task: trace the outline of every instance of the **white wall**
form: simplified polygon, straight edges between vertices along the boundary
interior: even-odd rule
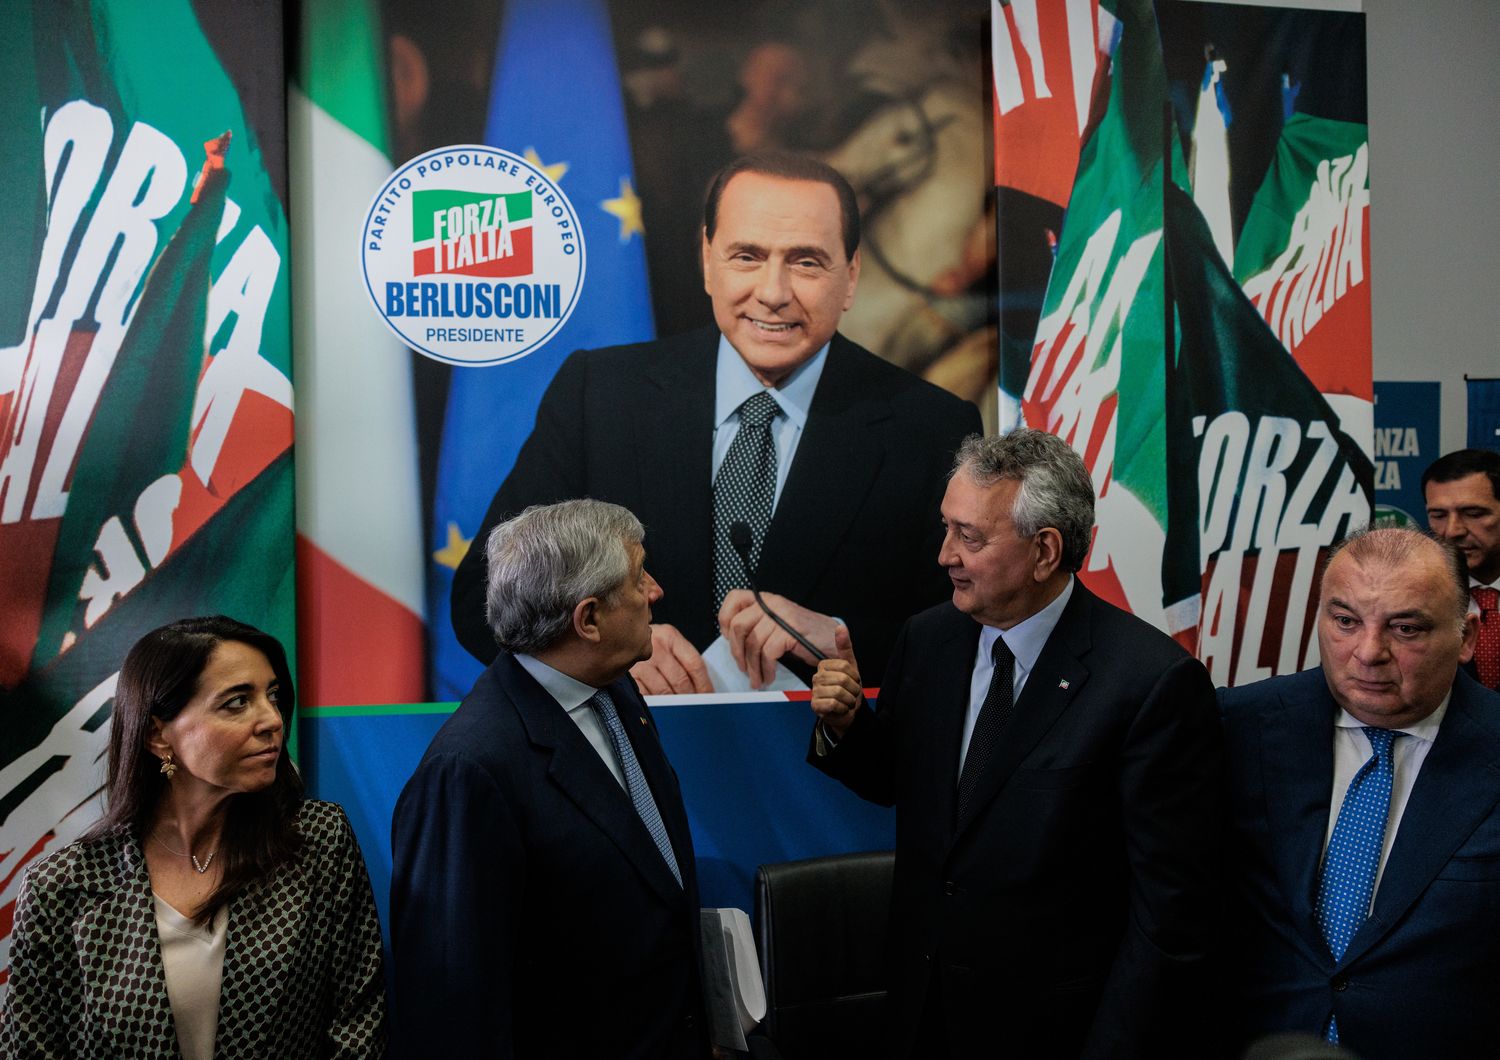
[[[1500,376],[1500,3],[1495,0],[1363,0],[1367,32],[1370,147],[1373,371],[1377,380],[1439,380],[1442,384],[1442,451],[1465,446],[1467,409],[1463,375]]]

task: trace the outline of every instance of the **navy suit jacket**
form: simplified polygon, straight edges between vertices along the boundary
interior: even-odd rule
[[[974,406],[873,355],[835,334],[790,471],[760,553],[759,587],[848,622],[868,684],[879,683],[894,636],[908,616],[945,598],[952,589],[937,560],[942,533],[938,510],[954,451],[965,436],[983,430]],[[632,510],[646,526],[647,565],[666,594],[653,608],[653,621],[674,624],[700,651],[718,635],[713,603],[712,442],[718,330],[708,329],[651,343],[574,352],[560,368],[539,406],[535,427],[494,499],[453,581],[452,619],[459,641],[485,663],[498,651],[484,617],[486,569],[483,544],[493,526],[530,505],[586,496],[618,503]]]
[[[915,616],[901,633],[876,710],[864,706],[836,748],[808,760],[865,798],[897,807],[897,848],[890,938],[894,1056],[925,1057],[921,1029],[932,978],[937,977],[950,1056],[1168,1057],[1201,1055],[1199,992],[1214,926],[1222,750],[1211,681],[1203,667],[1165,635],[1077,585],[1015,704],[1013,717],[979,778],[968,820],[955,822],[958,758],[980,625],[947,603]]]
[[[566,712],[508,653],[500,654],[437,734],[398,800],[393,822],[392,928],[396,1057],[695,1059],[708,1055],[699,976],[698,906],[693,847],[676,777],[662,751],[650,712],[627,677],[608,686],[672,842],[684,883],[678,884],[621,786]]]
[[[1228,949],[1233,985],[1231,1015],[1241,1041],[1284,1029],[1321,1035],[1331,1013],[1337,1013],[1341,1041],[1367,1060],[1492,1057],[1500,1047],[1500,698],[1459,672],[1441,728],[1411,792],[1368,919],[1356,933],[1341,961],[1334,962],[1315,921],[1314,906],[1331,798],[1335,705],[1320,668],[1219,692],[1229,750],[1233,826],[1231,864],[1240,904],[1233,922],[1240,935]]]

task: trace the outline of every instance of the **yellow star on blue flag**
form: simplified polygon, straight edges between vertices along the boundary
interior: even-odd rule
[[[461,533],[458,526],[455,522],[450,521],[447,525],[447,541],[444,547],[433,552],[433,560],[444,567],[456,570],[459,564],[469,549],[472,539],[465,538]]]
[[[535,148],[527,147],[523,154],[524,159],[541,172],[550,180],[557,184],[569,170],[569,164],[565,162],[558,162],[550,165],[543,163]]]
[[[602,209],[618,218],[620,222],[619,238],[621,243],[626,243],[633,234],[644,234],[641,201],[634,192],[629,177],[621,177],[620,182],[620,195],[616,198],[606,199],[600,204]]]

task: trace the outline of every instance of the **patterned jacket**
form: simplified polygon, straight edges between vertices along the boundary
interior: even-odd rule
[[[387,1033],[381,938],[369,880],[355,837],[341,808],[329,802],[306,801],[297,819],[305,841],[298,857],[268,878],[251,884],[230,902],[215,1060],[384,1057]],[[97,841],[74,843],[30,867],[20,892],[12,937],[10,989],[0,1014],[0,1057],[155,1060],[180,1056],[161,961],[151,888],[140,844],[133,836],[111,836]]]

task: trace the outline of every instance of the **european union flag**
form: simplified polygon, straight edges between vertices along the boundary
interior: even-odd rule
[[[636,194],[611,27],[604,0],[508,0],[498,46],[485,137],[487,144],[521,155],[545,171],[570,199],[580,219],[587,257],[583,291],[570,318],[546,347],[512,363],[455,369],[450,385],[434,502],[432,565],[428,586],[434,699],[457,699],[467,692],[482,668],[457,642],[447,618],[453,571],[464,542],[476,532],[489,503],[532,428],[540,398],[562,360],[575,349],[650,340],[654,335],[647,281],[640,202]]]

